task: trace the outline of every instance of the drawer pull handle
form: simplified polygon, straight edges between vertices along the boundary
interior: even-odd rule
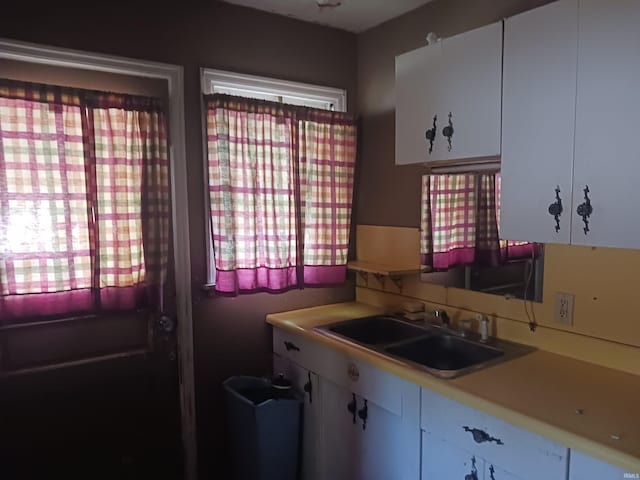
[[[463,426],[464,431],[472,433],[473,438],[476,443],[493,442],[499,445],[504,445],[504,443],[498,438],[493,437],[484,431],[476,428],[470,428],[467,426]]]
[[[363,430],[367,429],[366,428],[366,424],[368,415],[368,408],[367,401],[365,398],[363,408],[358,411],[358,415],[362,421]]]
[[[284,344],[287,351],[292,351],[290,350],[296,351],[300,351],[300,348],[298,347],[293,343],[288,341],[284,341]]]
[[[357,405],[356,398],[355,394],[351,394],[353,395],[352,401],[348,403],[347,407],[348,411],[352,413],[353,424],[356,424],[356,417]]]
[[[312,402],[312,389],[313,391],[310,372],[308,372],[308,380],[305,384],[303,388],[304,391],[308,394],[309,404],[313,403]]]
[[[471,473],[467,475],[465,475],[465,480],[478,480],[478,475],[476,464],[476,459],[474,455],[471,459],[472,464]]]

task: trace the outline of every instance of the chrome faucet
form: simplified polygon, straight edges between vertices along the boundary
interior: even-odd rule
[[[434,317],[439,320],[444,327],[449,327],[450,325],[450,320],[448,315],[446,311],[444,310],[435,310],[434,313]]]

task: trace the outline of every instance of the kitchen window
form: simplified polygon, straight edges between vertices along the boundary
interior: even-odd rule
[[[345,276],[350,224],[356,151],[356,124],[352,117],[344,113],[345,91],[217,71],[204,70],[202,76],[206,117],[207,160],[206,164],[207,194],[206,206],[209,250],[208,281],[221,294],[233,295],[258,291],[281,292],[289,289],[343,283]]]
[[[166,273],[169,223],[168,169],[165,115],[161,101],[153,98],[100,92],[9,80],[0,81],[0,325],[95,312],[131,310],[147,307],[160,296]]]

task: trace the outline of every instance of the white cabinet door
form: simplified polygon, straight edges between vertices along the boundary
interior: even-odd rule
[[[640,472],[629,472],[595,459],[575,450],[571,451],[569,470],[569,480],[622,480],[626,478],[638,478],[633,476],[640,473]]]
[[[561,0],[505,20],[502,122],[502,146],[501,237],[505,239],[569,244],[572,218],[571,200],[574,141],[578,23],[578,0]],[[557,224],[548,207],[556,201],[556,187],[563,209]]]
[[[436,130],[434,132],[434,143],[430,150],[430,144],[426,137],[426,132],[433,128],[434,117],[439,110],[438,102],[441,97],[439,90],[442,85],[438,78],[441,53],[441,43],[423,47],[396,57],[395,90],[396,113],[395,120],[396,129],[395,136],[395,164],[400,165],[426,162],[437,157],[439,144],[435,141]],[[443,121],[439,117],[436,121],[436,129]]]
[[[524,480],[524,478],[530,478],[533,480],[538,480],[540,477],[539,473],[535,472],[529,472],[529,477],[521,477],[509,472],[494,464],[487,460],[485,463],[485,467],[484,480]]]
[[[470,452],[429,434],[423,431],[422,452],[422,479],[425,480],[483,480],[484,468],[484,460]]]
[[[318,470],[320,466],[317,462],[321,445],[320,439],[322,423],[320,386],[318,376],[314,373],[278,355],[273,356],[274,374],[282,373],[291,380],[294,388],[304,398],[303,411],[302,438],[302,452],[301,461],[302,480],[316,480],[320,478]]]
[[[320,384],[321,403],[323,412],[323,425],[321,437],[321,453],[320,460],[322,473],[320,477],[324,480],[353,480],[355,476],[355,467],[357,462],[356,453],[356,438],[360,427],[354,420],[353,414],[348,407],[353,404],[358,409],[357,400],[351,392],[321,377]]]
[[[402,418],[370,401],[358,397],[358,404],[359,414],[366,408],[366,422],[358,416],[358,434],[356,452],[356,470],[354,479],[365,480],[387,480],[391,479],[404,480],[417,480],[417,471],[413,472],[413,478],[408,468],[411,460],[406,456],[420,443],[419,430],[419,424],[415,425],[415,435],[407,435],[403,427]],[[415,464],[420,465],[417,457]]]
[[[640,248],[640,217],[637,212],[640,201],[640,142],[638,142],[640,102],[640,89],[638,83],[640,71],[640,3],[636,0],[581,0],[579,18],[580,39],[578,54],[576,140],[574,165],[572,243],[579,245],[593,245],[628,248]],[[592,208],[587,234],[582,219],[576,212],[577,207],[584,202],[584,191],[587,186]]]
[[[502,64],[502,21],[448,38],[442,40],[442,57],[440,78],[441,102],[443,110],[438,111],[438,133],[437,142],[441,149],[435,160],[462,159],[477,157],[492,157],[500,155],[501,120]],[[450,113],[453,132],[450,149],[443,129],[448,125]]]

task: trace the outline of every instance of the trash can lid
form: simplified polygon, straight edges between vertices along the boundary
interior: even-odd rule
[[[284,374],[281,373],[272,378],[271,384],[274,389],[281,390],[290,390],[292,387],[292,381],[284,377]]]

